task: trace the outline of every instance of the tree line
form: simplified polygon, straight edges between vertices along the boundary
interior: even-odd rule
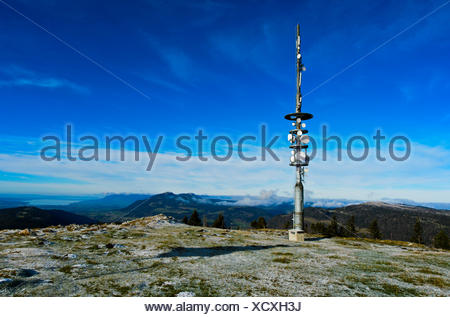
[[[190,217],[185,216],[182,221],[186,224],[188,225],[195,226],[201,226],[208,227],[208,224],[206,216],[203,217],[203,220],[200,219],[200,215],[198,213],[196,209],[194,209],[194,210]],[[211,227],[223,229],[226,229],[225,219],[222,213],[221,212],[213,223]]]
[[[335,214],[331,219],[329,226],[321,222],[313,223],[310,230],[314,233],[319,233],[330,237],[334,236],[347,237],[358,237],[358,231],[355,225],[355,217],[351,216],[345,225],[340,225],[337,221]],[[435,236],[433,240],[433,246],[437,248],[446,249],[450,249],[450,245],[448,236],[444,230],[440,230]],[[413,233],[410,240],[412,242],[420,244],[424,244],[422,223],[418,217],[413,229]],[[373,219],[369,226],[369,234],[372,239],[382,239],[382,235],[377,219]]]
[[[322,222],[318,222],[311,224],[310,231],[313,233],[319,233],[331,237],[335,236],[342,237],[358,237],[358,230],[355,224],[355,217],[351,216],[344,225],[338,223],[337,218],[334,214],[329,225]],[[183,219],[183,223],[193,226],[209,226],[205,215],[201,221],[199,214],[195,208],[190,217],[185,216]],[[448,236],[444,230],[440,230],[433,239],[433,246],[437,248],[446,249],[450,249],[450,245]],[[410,241],[419,244],[424,244],[422,223],[421,223],[420,218],[417,218]],[[371,239],[383,239],[382,234],[377,219],[373,219],[368,228]],[[255,229],[267,229],[267,223],[264,217],[259,217],[250,223],[251,227]],[[221,212],[210,227],[225,229],[227,228],[223,214]],[[286,229],[290,227],[290,221],[286,225]]]

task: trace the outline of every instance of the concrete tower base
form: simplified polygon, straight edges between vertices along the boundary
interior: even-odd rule
[[[291,230],[289,230],[289,241],[303,242],[305,237],[305,233],[303,230],[293,229]]]

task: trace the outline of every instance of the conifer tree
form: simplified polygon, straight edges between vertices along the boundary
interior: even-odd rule
[[[352,215],[349,219],[346,226],[346,230],[345,235],[352,237],[356,236],[357,231],[355,225],[355,217]]]
[[[336,216],[334,214],[333,216],[330,225],[328,228],[328,235],[333,236],[338,236],[339,234],[339,229]]]
[[[182,221],[184,224],[188,224],[188,217],[186,216],[185,215]]]
[[[378,224],[376,219],[374,219],[371,223],[369,227],[369,230],[373,239],[380,239],[382,238],[381,233],[379,229]]]
[[[433,243],[434,247],[444,249],[450,249],[449,239],[448,236],[444,230],[441,230],[434,238],[434,239]]]
[[[252,221],[251,224],[250,224],[252,228],[257,229],[263,229],[267,227],[266,221],[264,217],[260,217],[257,219]]]
[[[263,229],[267,228],[267,224],[265,218],[263,217],[259,217],[258,220],[258,224],[259,228]]]
[[[222,213],[221,212],[218,216],[218,217],[214,222],[212,226],[212,227],[217,228],[225,229],[226,228],[225,223],[224,217]]]
[[[413,234],[411,238],[411,242],[422,244],[423,242],[423,229],[419,218],[417,218],[414,228],[414,230]]]
[[[188,221],[188,224],[192,226],[201,226],[202,224],[202,222],[196,209],[195,208],[191,216]]]

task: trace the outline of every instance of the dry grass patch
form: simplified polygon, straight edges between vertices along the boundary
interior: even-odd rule
[[[272,255],[281,256],[288,256],[290,257],[294,255],[293,253],[287,252],[272,252]]]
[[[425,284],[435,286],[441,288],[446,288],[450,287],[450,283],[442,278],[440,277],[434,277],[436,276],[428,277],[424,276],[415,274],[411,274],[403,273],[405,274],[401,274],[394,276],[397,278],[407,283],[415,285],[421,286]]]
[[[417,272],[420,273],[436,275],[442,275],[442,273],[434,271],[427,267],[424,267],[419,269],[418,268]]]
[[[72,272],[72,266],[68,265],[66,265],[64,266],[59,268],[58,271],[66,274],[71,274]]]
[[[291,262],[292,260],[290,258],[286,257],[279,257],[275,258],[271,261],[278,263],[282,263],[287,264]]]
[[[385,262],[390,264],[384,265],[386,264],[366,263],[358,263],[352,266],[352,269],[361,271],[365,272],[369,272],[373,273],[380,272],[395,273],[404,271],[403,270],[403,269],[389,262]]]

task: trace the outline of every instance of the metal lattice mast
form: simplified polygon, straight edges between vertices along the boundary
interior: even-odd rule
[[[308,120],[313,117],[310,113],[301,113],[302,103],[301,87],[302,77],[302,73],[305,69],[302,61],[302,57],[300,51],[300,29],[298,24],[297,27],[296,48],[297,70],[296,112],[286,115],[285,118],[294,122],[291,124],[295,127],[290,132],[288,138],[291,144],[290,146],[291,152],[290,165],[296,167],[296,181],[294,189],[294,205],[293,224],[294,234],[303,233],[304,231],[304,215],[303,211],[304,205],[304,196],[303,177],[309,162],[309,158],[307,154],[307,150],[309,141],[309,137],[307,136],[308,130],[304,129],[305,125],[302,121]]]
[[[304,230],[303,221],[304,217],[303,208],[304,204],[303,200],[304,196],[304,191],[302,179],[302,167],[297,165],[296,168],[296,183],[294,189],[294,205],[293,228],[297,230]],[[301,113],[302,100],[301,89],[302,69],[303,67],[302,62],[302,58],[300,52],[300,47],[301,43],[300,38],[300,28],[297,24],[296,54],[297,62],[297,82],[296,105],[296,113]],[[296,129],[301,129],[301,118],[299,121],[297,118],[295,125]]]
[[[301,112],[302,100],[301,90],[302,70],[303,65],[302,64],[302,58],[300,52],[300,47],[301,43],[300,38],[300,28],[298,24],[297,26],[297,30],[296,47],[297,67],[297,84],[296,105],[296,111],[297,113]]]

